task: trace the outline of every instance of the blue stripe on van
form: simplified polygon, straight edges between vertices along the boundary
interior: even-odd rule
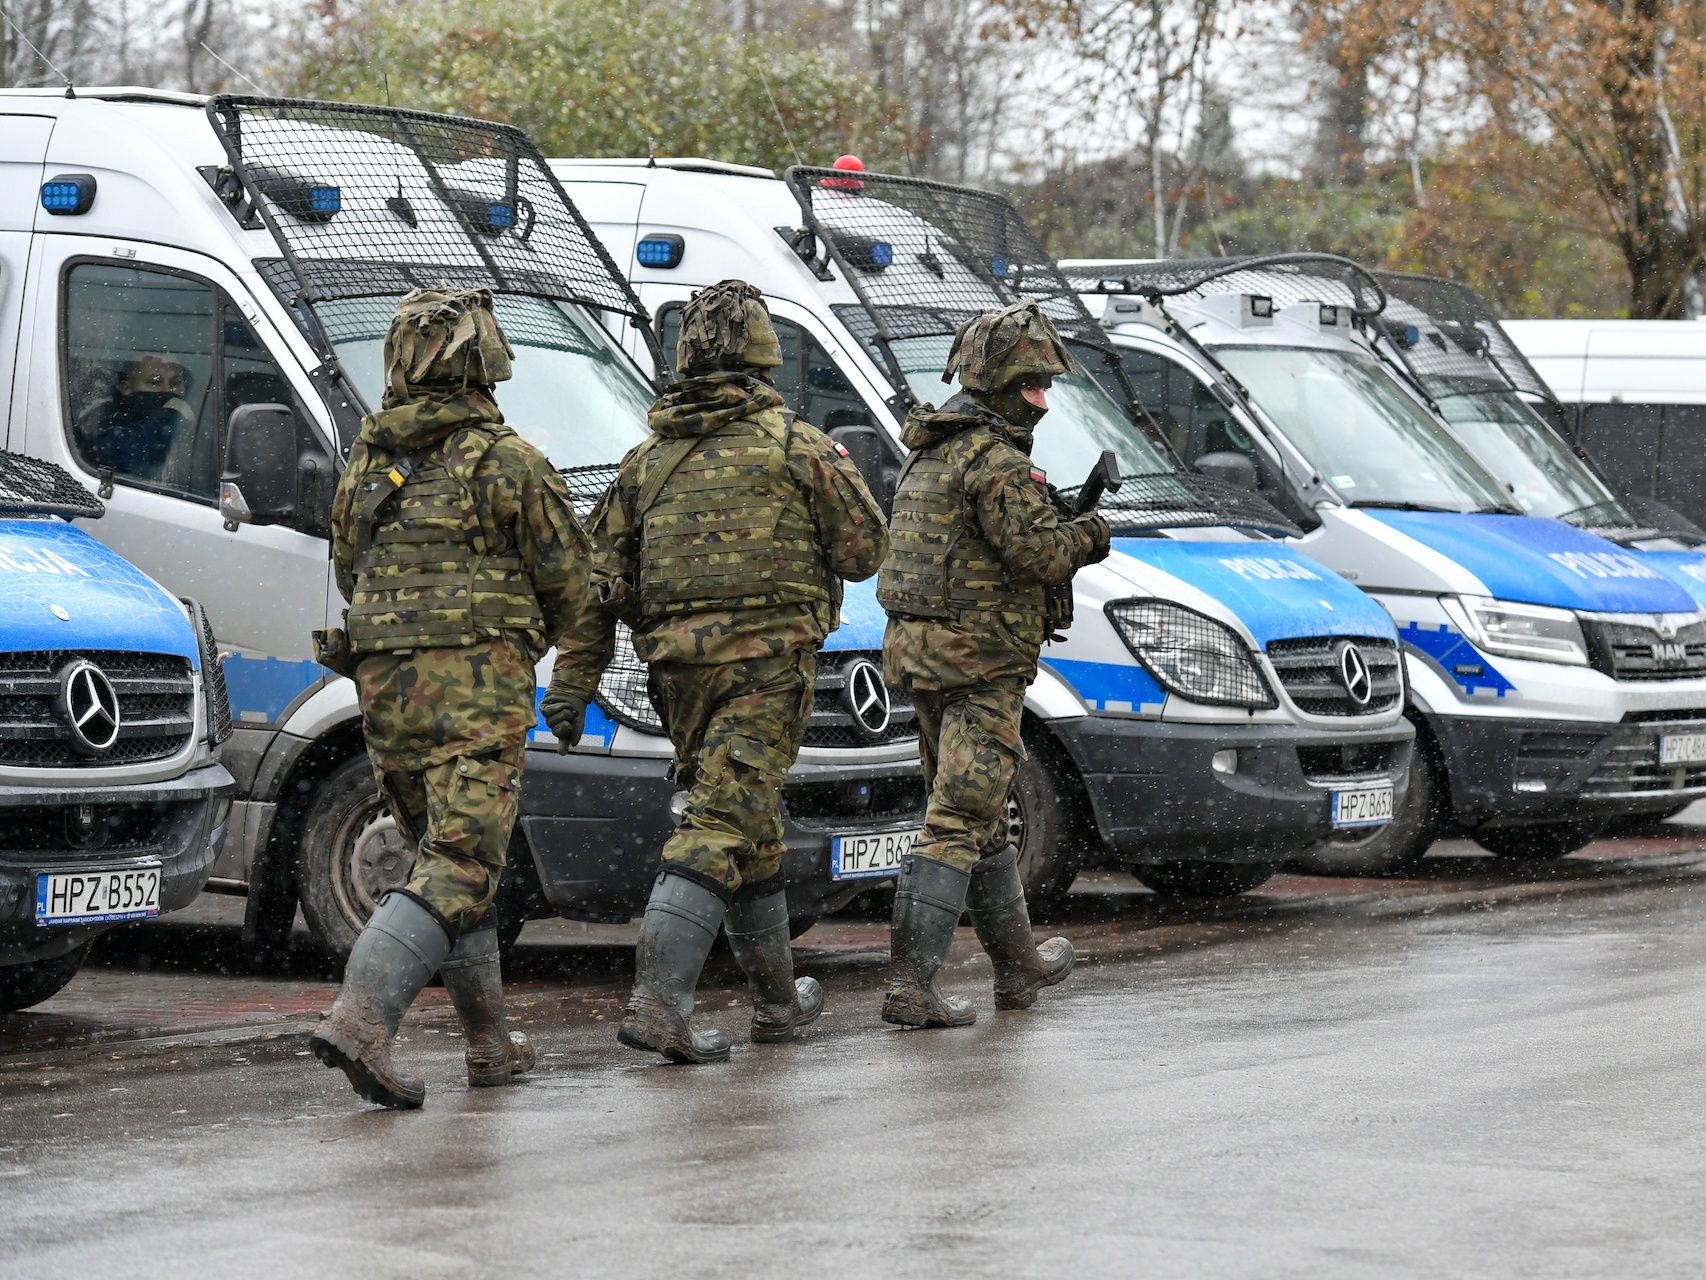
[[[1042,664],[1053,671],[1074,688],[1093,709],[1119,712],[1159,714],[1167,696],[1155,678],[1145,669],[1137,665],[1055,659],[1051,658]]]
[[[314,661],[293,661],[233,654],[222,662],[233,716],[239,720],[254,722],[257,715],[264,716],[267,722],[276,722],[290,705],[307,689],[330,673]]]
[[[1410,622],[1398,628],[1402,643],[1430,657],[1467,693],[1487,692],[1499,697],[1516,688],[1459,632],[1447,625]]]

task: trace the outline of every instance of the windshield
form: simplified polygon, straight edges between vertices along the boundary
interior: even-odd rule
[[[630,359],[595,320],[571,305],[526,297],[498,296],[496,314],[515,352],[512,379],[497,385],[496,396],[507,423],[560,468],[616,463],[648,434],[647,412],[655,395]],[[382,297],[319,301],[314,307],[344,366],[369,407],[378,407],[383,389],[383,340],[396,304]]]
[[[1541,419],[1512,392],[1445,395],[1438,400],[1441,412],[1457,436],[1496,477],[1504,482],[1526,514],[1554,517],[1585,507],[1615,500],[1613,494]]]
[[[1216,347],[1214,354],[1299,450],[1351,505],[1468,511],[1509,509],[1509,499],[1475,459],[1393,381],[1374,359],[1359,353],[1323,349],[1265,347]]]
[[[1076,487],[1097,463],[1103,450],[1113,449],[1122,475],[1154,474],[1174,471],[1173,463],[1145,437],[1100,385],[1082,371],[1055,379],[1048,393],[1050,410],[1036,430],[1032,456],[1062,488]],[[891,346],[911,389],[920,402],[940,405],[953,391],[940,380],[952,339],[950,334],[897,340]]]

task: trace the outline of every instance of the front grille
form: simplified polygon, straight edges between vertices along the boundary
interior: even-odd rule
[[[1326,716],[1356,716],[1388,713],[1398,706],[1404,694],[1399,652],[1389,640],[1360,637],[1316,637],[1272,641],[1265,651],[1289,697],[1305,713]],[[1341,656],[1344,646],[1353,645],[1361,652],[1372,685],[1368,704],[1359,705],[1345,684]]]
[[[82,813],[61,807],[0,809],[0,860],[14,863],[34,859],[53,862],[158,855],[164,852],[163,833],[175,817],[171,806],[94,806],[87,806]]]
[[[1548,792],[1571,791],[1586,797],[1608,797],[1633,794],[1678,793],[1706,787],[1706,763],[1659,764],[1659,739],[1661,734],[1675,732],[1706,732],[1706,720],[1680,721],[1654,719],[1648,724],[1624,724],[1605,734],[1561,731],[1524,733],[1517,747],[1513,782],[1517,792]]]
[[[1642,681],[1681,679],[1706,676],[1706,622],[1699,622],[1676,628],[1673,635],[1667,637],[1658,628],[1633,621],[1614,621],[1602,618],[1583,618],[1582,623],[1593,667],[1617,680]]]
[[[913,740],[916,736],[915,712],[911,702],[888,685],[890,709],[887,726],[875,735],[862,726],[854,715],[847,691],[847,680],[850,670],[860,661],[868,662],[882,673],[881,651],[846,651],[820,654],[813,709],[803,744],[811,747],[853,749]]]
[[[1401,744],[1391,742],[1298,746],[1297,751],[1302,772],[1309,781],[1317,783],[1349,783],[1390,779],[1395,772],[1394,763]]]
[[[194,687],[190,663],[182,657],[121,651],[26,651],[0,653],[0,763],[26,767],[103,767],[168,758],[184,748],[194,731]],[[94,757],[75,752],[69,726],[54,708],[60,690],[59,673],[79,657],[93,663],[107,676],[117,697],[121,719],[118,741],[111,749]]]

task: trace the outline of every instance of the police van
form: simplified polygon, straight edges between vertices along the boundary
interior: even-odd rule
[[[1410,343],[1407,320],[1389,316],[1380,283],[1353,263],[1327,255],[1291,254],[1248,259],[1067,264],[1067,272],[1103,313],[1139,396],[1190,459],[1235,475],[1279,505],[1305,529],[1292,543],[1357,583],[1392,614],[1405,644],[1410,714],[1420,731],[1410,794],[1391,828],[1346,857],[1349,865],[1398,866],[1413,862],[1443,832],[1465,831],[1495,855],[1530,858],[1568,854],[1620,816],[1668,811],[1706,782],[1706,692],[1706,636],[1706,612],[1666,565],[1574,525],[1526,514],[1513,492],[1517,474],[1494,474],[1370,347],[1388,325]],[[1453,338],[1435,325],[1410,345],[1417,356]]]
[[[232,728],[210,626],[196,602],[176,599],[72,522],[102,517],[102,503],[67,472],[48,462],[0,450],[0,671],[0,1015],[49,999],[75,975],[95,937],[125,921],[149,918],[184,907],[200,893],[225,838],[234,782],[217,757]],[[0,228],[17,218],[22,199],[0,185]],[[0,272],[0,298],[19,288],[10,272]]]
[[[1041,673],[1027,694],[1022,761],[1008,815],[1032,898],[1063,894],[1083,867],[1126,866],[1157,891],[1182,897],[1219,896],[1255,887],[1288,855],[1331,834],[1378,830],[1402,793],[1411,744],[1392,622],[1358,590],[1279,539],[1296,528],[1264,500],[1180,467],[1165,443],[1146,434],[1091,376],[1056,378],[1033,457],[1069,498],[1104,450],[1113,450],[1126,480],[1101,506],[1116,533],[1115,554],[1076,575],[1074,622],[1043,654]],[[989,192],[844,168],[791,168],[781,181],[767,169],[690,159],[553,161],[552,165],[652,314],[669,355],[683,303],[694,289],[736,276],[763,290],[785,351],[775,383],[792,408],[847,447],[887,503],[902,463],[898,431],[908,407],[953,394],[939,379],[955,329],[973,314],[1027,297],[1037,299],[1087,363],[1108,360],[1106,339],[1010,204]]]
[[[225,757],[238,786],[231,831],[211,885],[248,896],[247,940],[259,950],[279,943],[299,906],[319,940],[347,951],[381,893],[407,880],[412,858],[380,803],[363,747],[353,684],[316,664],[309,633],[342,620],[328,555],[329,499],[364,412],[381,404],[383,340],[396,299],[412,287],[444,283],[491,289],[517,360],[497,395],[509,422],[565,471],[584,513],[628,447],[642,439],[654,388],[611,331],[655,351],[648,316],[522,132],[506,126],[386,108],[123,89],[80,90],[75,98],[33,89],[0,93],[0,146],[10,218],[0,236],[0,356],[9,387],[9,440],[97,485],[108,512],[89,532],[171,588],[203,600],[219,640],[236,723]],[[623,642],[578,743],[564,756],[543,726],[532,733],[512,867],[499,898],[508,935],[530,914],[619,921],[642,911],[672,819],[671,749],[646,698],[642,666]],[[798,928],[868,885],[856,874],[912,840],[923,803],[909,708],[890,698],[870,657],[880,650],[882,616],[868,585],[851,591],[823,666],[808,744],[785,788],[790,908]],[[831,876],[832,858],[845,854],[846,878]]]

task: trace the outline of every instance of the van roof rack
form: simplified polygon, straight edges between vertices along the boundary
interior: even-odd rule
[[[1429,396],[1508,389],[1556,402],[1552,391],[1498,323],[1491,310],[1475,290],[1462,282],[1424,275],[1377,270],[1372,273],[1386,291],[1390,303],[1379,329],[1393,350]]]
[[[1167,259],[1119,261],[1067,265],[1062,271],[1080,293],[1138,295],[1159,303],[1164,298],[1233,293],[1271,297],[1279,307],[1310,301],[1349,307],[1353,315],[1367,321],[1386,308],[1386,294],[1375,274],[1349,258],[1322,252],[1295,252],[1212,259]]]

